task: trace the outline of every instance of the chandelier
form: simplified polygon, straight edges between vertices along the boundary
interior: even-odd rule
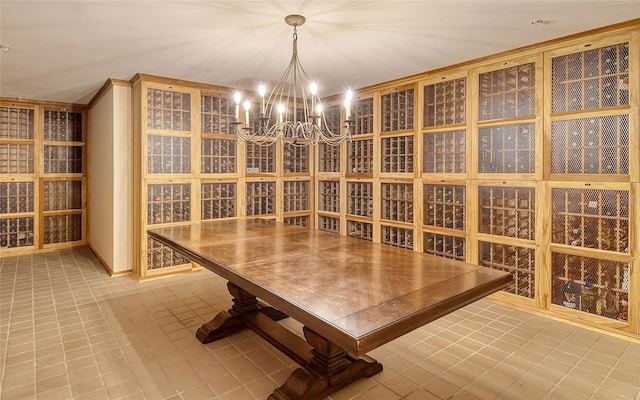
[[[351,102],[352,94],[350,88],[347,92],[344,103],[345,107],[345,119],[342,126],[337,128],[342,132],[333,132],[327,123],[321,99],[318,94],[318,86],[314,81],[310,80],[299,61],[297,47],[297,27],[303,25],[306,20],[304,16],[298,15],[290,15],[285,18],[285,22],[293,28],[293,50],[291,59],[287,68],[265,101],[266,88],[261,83],[258,90],[260,101],[257,117],[250,120],[252,103],[246,99],[243,104],[245,121],[240,122],[240,112],[241,94],[237,91],[234,96],[235,104],[235,121],[231,123],[231,127],[240,142],[251,142],[260,145],[270,145],[279,141],[285,144],[297,146],[305,146],[312,145],[322,142],[332,145],[337,145],[346,139],[350,139],[354,122],[351,118]]]

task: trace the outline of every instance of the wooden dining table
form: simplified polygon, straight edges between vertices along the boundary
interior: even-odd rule
[[[382,365],[365,354],[370,351],[419,327],[505,287],[513,281],[510,273],[351,237],[263,219],[240,219],[208,222],[148,230],[149,236],[172,248],[228,281],[227,287],[233,299],[231,309],[221,312],[197,330],[196,337],[204,344],[222,338],[244,329],[251,329],[300,365],[283,384],[270,395],[268,399],[321,399],[359,379],[373,376],[382,370]],[[304,339],[277,321],[290,316],[302,324]]]

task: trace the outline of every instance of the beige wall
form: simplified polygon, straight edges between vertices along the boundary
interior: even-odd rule
[[[114,274],[132,270],[132,207],[131,198],[132,178],[131,159],[132,155],[131,124],[131,88],[123,85],[112,85],[93,106],[90,111],[90,122],[89,203],[90,216],[89,243],[92,248]]]

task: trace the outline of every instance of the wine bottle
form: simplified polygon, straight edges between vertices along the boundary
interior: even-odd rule
[[[590,277],[586,277],[584,287],[582,288],[581,295],[581,310],[587,312],[591,313],[595,313],[596,309],[596,294],[592,285],[592,281]]]
[[[563,302],[562,304],[566,307],[576,309],[580,309],[580,290],[578,286],[574,281],[571,272],[568,275],[568,280],[565,284],[563,290]]]

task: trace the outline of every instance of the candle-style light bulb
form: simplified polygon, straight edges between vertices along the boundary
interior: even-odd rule
[[[264,114],[265,110],[264,98],[266,93],[266,89],[264,85],[261,83],[258,90],[260,98],[261,105],[260,106],[261,113]]]
[[[344,105],[345,105],[345,119],[349,121],[351,114],[351,102],[353,94],[352,93],[351,89],[350,87],[346,93]]]
[[[280,103],[278,106],[278,107],[279,123],[283,123],[283,120],[285,108],[284,104]]]
[[[234,95],[235,107],[235,116],[236,122],[239,118],[239,107],[241,100],[241,95],[239,91],[236,91]]]
[[[251,104],[248,100],[244,102],[245,116],[245,125],[248,126],[249,126],[249,113],[251,105]]]

